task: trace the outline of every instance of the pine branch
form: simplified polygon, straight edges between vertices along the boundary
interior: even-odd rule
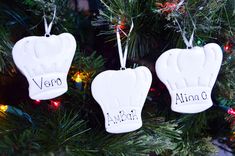
[[[216,153],[217,151],[214,145],[212,144],[211,139],[212,138],[202,138],[195,140],[191,138],[187,138],[187,137],[179,144],[178,144],[177,148],[174,150],[172,155],[181,156],[181,155],[194,156],[209,156],[213,153]]]
[[[37,140],[40,144],[41,145],[44,152],[55,152],[66,151],[67,148],[72,147],[81,139],[82,134],[83,134],[88,131],[88,130],[85,125],[85,121],[79,120],[79,116],[74,113],[70,112],[70,113],[63,112],[57,111],[59,112],[54,112],[50,120],[46,121],[43,125],[40,125],[41,127],[37,135],[38,135]]]
[[[227,54],[225,54],[224,57],[223,63],[218,77],[218,81],[216,83],[216,95],[217,95],[216,99],[223,98],[227,100],[231,100],[234,101],[235,99],[235,79],[235,74],[234,76],[235,68],[235,58],[234,49],[231,50],[234,52]],[[230,104],[234,105],[233,103]]]
[[[0,150],[1,148],[0,154],[6,154],[8,155],[17,153],[18,154],[27,155],[31,153],[36,155],[40,155],[52,153],[57,154],[69,153],[70,149],[74,149],[74,148],[82,150],[83,145],[80,141],[83,139],[84,135],[88,130],[85,125],[85,122],[79,119],[77,114],[72,112],[68,113],[58,111],[51,114],[44,118],[44,120],[39,123],[37,123],[37,127],[34,129],[22,129],[23,124],[19,125],[15,125],[16,129],[7,133],[2,133],[0,145]],[[15,119],[6,118],[11,121],[17,121]],[[0,123],[5,123],[8,121],[4,121]],[[4,127],[1,125],[2,129]]]
[[[157,29],[157,25],[158,17],[154,14],[152,12],[152,6],[155,2],[153,0],[143,1],[139,0],[135,1],[129,1],[117,0],[111,1],[113,0],[102,0],[103,4],[106,6],[107,10],[101,14],[104,18],[111,22],[112,23],[110,24],[115,26],[111,26],[111,29],[117,25],[119,19],[123,22],[125,27],[124,31],[128,32],[132,22],[132,20],[134,24],[134,28],[130,36],[128,52],[128,57],[131,59],[142,57],[150,53],[151,49],[156,41],[156,34],[161,30]],[[114,30],[110,30],[105,32],[101,32],[101,34],[111,35],[109,41],[115,40]],[[126,40],[125,36],[124,38],[123,36],[122,40]]]
[[[97,55],[96,52],[93,52],[91,55],[87,56],[86,56],[82,53],[76,53],[75,57],[74,58],[73,64],[75,69],[78,71],[83,72],[83,71],[86,72],[92,72],[92,76],[96,75],[99,72],[103,69],[104,65],[105,62],[103,57],[101,55]]]
[[[53,13],[56,5],[56,16],[53,24],[53,33],[55,34],[60,33],[64,31],[66,32],[75,33],[78,28],[78,22],[81,17],[76,11],[72,9],[71,5],[69,4],[69,0],[48,0],[50,1],[44,0],[35,0],[31,1],[25,0],[22,2],[20,2],[25,4],[25,7],[28,7],[28,11],[33,14],[36,18],[40,17],[41,19],[42,20],[38,20],[36,24],[35,24],[34,20],[29,22],[33,24],[31,28],[31,29],[35,29],[41,23],[43,23],[42,17],[44,16],[44,12],[46,16],[50,21],[53,17]]]
[[[176,146],[176,142],[180,141],[180,131],[176,130],[176,125],[168,123],[159,123],[161,124],[156,123],[156,125],[150,124],[146,124],[143,129],[129,133],[114,135],[103,133],[94,133],[92,132],[88,138],[86,147],[90,147],[90,152],[97,155],[120,156],[128,156],[132,155],[135,156],[146,155],[153,151],[159,154],[165,152],[169,150],[173,150]]]
[[[9,39],[7,35],[7,33],[2,26],[1,28],[0,26],[0,73],[3,74],[13,75],[16,72],[12,57],[11,52],[13,45]]]
[[[168,24],[165,26],[171,30],[173,30],[172,29],[178,32],[179,32],[179,27],[176,23],[176,19],[180,25],[180,26],[185,33],[189,39],[195,26],[195,34],[196,38],[201,38],[206,41],[217,40],[217,34],[222,33],[224,28],[228,28],[228,25],[226,26],[223,24],[227,23],[222,15],[224,15],[225,14],[224,9],[227,3],[227,1],[219,1],[215,0],[207,1],[193,0],[195,1],[185,1],[185,2],[181,7],[181,9],[177,10],[173,10],[172,12],[168,13],[162,12],[157,9],[156,13],[160,13],[160,17],[161,16],[165,17],[168,21]],[[179,44],[176,46],[181,47],[185,47],[185,45],[183,44]],[[180,32],[179,35],[179,39],[182,43],[182,38]],[[194,45],[197,45],[196,40],[194,40]]]

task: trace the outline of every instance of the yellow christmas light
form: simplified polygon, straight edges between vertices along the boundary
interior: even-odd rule
[[[2,105],[1,103],[0,107],[0,111],[5,112],[7,111],[8,107],[7,105]]]
[[[80,72],[77,72],[77,74],[76,72],[72,78],[75,82],[80,83],[78,82],[82,82],[82,78]]]
[[[83,83],[84,84],[84,88],[87,88],[90,82],[91,78],[92,72],[81,72],[80,71],[76,72],[72,77],[72,81],[73,80],[77,83]]]

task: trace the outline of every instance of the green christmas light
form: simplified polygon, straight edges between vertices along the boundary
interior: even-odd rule
[[[196,43],[197,45],[201,45],[202,43],[202,41],[201,40],[197,40]]]

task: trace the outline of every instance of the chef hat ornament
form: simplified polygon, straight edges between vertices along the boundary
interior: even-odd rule
[[[117,26],[117,31],[116,31],[120,62],[121,66],[121,70],[108,70],[101,73],[96,76],[92,83],[91,88],[92,94],[94,98],[98,103],[101,107],[104,115],[105,121],[105,127],[107,132],[112,133],[121,133],[130,132],[139,129],[142,125],[141,112],[151,85],[152,80],[152,76],[150,71],[147,67],[141,66],[134,69],[126,68],[125,67],[127,55],[128,43],[128,39],[125,48],[124,56],[123,56],[120,37],[120,32],[121,30],[119,26]],[[129,34],[133,28],[133,23],[129,33]],[[130,36],[128,35],[127,38]]]
[[[165,84],[170,94],[171,98],[171,109],[176,112],[183,113],[198,113],[203,111],[209,108],[213,105],[211,98],[211,92],[214,85],[221,66],[222,60],[222,51],[219,45],[212,43],[207,44],[203,47],[194,47],[192,45],[193,37],[192,33],[190,41],[187,41],[185,36],[183,34],[183,38],[186,44],[187,45],[187,49],[172,49],[165,52],[157,59],[155,68],[157,75],[161,81]],[[189,47],[193,47],[190,49],[188,49]]]
[[[16,65],[25,77],[26,77],[29,84],[29,95],[31,99],[38,100],[45,100],[54,98],[59,96],[66,92],[68,88],[67,81],[67,77],[68,71],[70,67],[75,53],[76,47],[76,42],[73,36],[69,33],[63,33],[59,35],[50,35],[50,31],[52,26],[53,19],[48,27],[45,17],[44,19],[45,23],[45,28],[46,32],[45,36],[34,36],[26,37],[20,40],[14,45],[12,53],[13,55],[13,59]],[[55,17],[55,11],[54,14]]]

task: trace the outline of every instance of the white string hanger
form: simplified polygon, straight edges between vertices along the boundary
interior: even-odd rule
[[[193,47],[194,33],[196,29],[195,23],[194,23],[192,19],[191,19],[194,29],[193,27],[193,31],[191,35],[189,40],[187,39],[185,30],[182,29],[177,19],[175,18],[174,18],[176,23],[178,26],[180,30],[181,34],[182,37],[185,44],[187,48],[188,50],[188,48],[192,48]],[[177,5],[176,7],[176,11],[178,11],[179,8],[183,5],[184,1],[185,0],[181,0]]]
[[[44,36],[49,37],[50,35],[50,34],[54,20],[56,16],[56,13],[57,9],[55,4],[54,9],[53,17],[49,25],[48,24],[46,18],[45,11],[44,13],[44,17],[43,15],[44,20],[45,34]]]
[[[119,22],[116,28],[116,33],[117,41],[119,56],[121,68],[122,70],[126,69],[126,63],[128,51],[128,44],[130,37],[130,35],[134,27],[134,24],[132,18],[131,21],[131,26],[128,34],[127,34],[121,29],[120,24],[120,19]],[[124,53],[123,55],[123,51],[122,47],[120,33],[122,32],[127,38],[126,43],[124,51]]]
[[[188,39],[187,39],[185,30],[182,30],[182,29],[177,19],[175,17],[175,22],[176,22],[180,30],[181,34],[182,37],[184,42],[187,47],[188,48],[186,49],[191,48],[193,47],[193,43],[194,37],[195,28],[194,28],[189,41]]]

